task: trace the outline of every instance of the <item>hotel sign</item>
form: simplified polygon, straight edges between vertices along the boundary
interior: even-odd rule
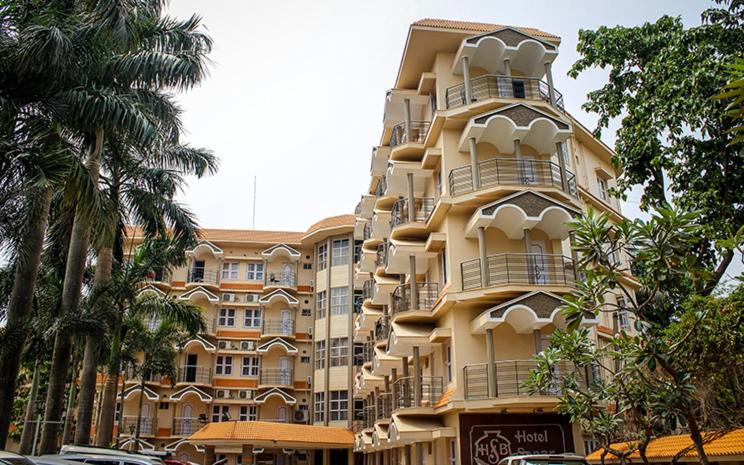
[[[510,455],[531,454],[556,454],[574,451],[571,426],[566,417],[554,414],[461,414],[459,418],[460,423],[461,455],[463,465],[495,465],[502,459]]]

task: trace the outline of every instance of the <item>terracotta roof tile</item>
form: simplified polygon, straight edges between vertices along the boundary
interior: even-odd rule
[[[190,442],[226,441],[233,440],[243,443],[249,443],[253,441],[268,441],[317,444],[337,444],[353,446],[354,440],[354,433],[344,428],[272,422],[252,421],[211,422],[195,433],[189,438]]]
[[[649,459],[669,459],[673,457],[679,452],[691,446],[693,442],[688,434],[666,436],[655,439],[650,442],[647,449],[647,455]],[[731,431],[719,437],[714,438],[704,445],[706,453],[710,456],[744,455],[744,428],[740,428]],[[587,456],[587,461],[600,463],[602,450],[597,450]],[[612,448],[623,451],[633,446],[632,442],[612,444]],[[694,449],[686,453],[684,457],[698,457]],[[630,455],[630,459],[641,459],[637,450]],[[609,453],[605,460],[611,460],[616,457]],[[712,433],[705,433],[705,437]]]
[[[441,407],[446,405],[450,402],[452,397],[455,392],[455,388],[453,387],[449,387],[443,394],[438,401],[434,404],[434,408],[436,408]]]
[[[343,214],[345,215],[340,215],[326,218],[317,222],[309,227],[305,234],[305,235],[309,235],[319,230],[324,229],[335,227],[354,226],[356,221],[356,216],[352,214]]]
[[[479,33],[483,33],[506,27],[512,27],[529,35],[546,39],[557,40],[561,40],[558,36],[540,30],[535,28],[511,26],[497,24],[476,22],[428,18],[424,18],[413,23],[412,26],[418,26],[451,29],[459,29]]]

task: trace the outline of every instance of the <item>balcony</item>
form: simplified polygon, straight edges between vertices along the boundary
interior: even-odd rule
[[[159,269],[152,270],[148,273],[145,279],[145,283],[153,285],[162,290],[167,290],[171,288],[172,277],[171,272],[162,268],[157,268]]]
[[[142,417],[139,422],[139,433],[143,436],[154,436],[157,432],[157,417]],[[137,421],[137,415],[125,415],[122,419],[122,429],[121,431],[123,435],[129,434],[133,435],[136,433]]]
[[[391,228],[395,228],[396,226],[413,222],[418,223],[426,223],[434,209],[435,202],[435,198],[414,198],[412,218],[408,216],[412,214],[409,210],[409,203],[407,199],[401,198],[396,201],[393,206],[391,212]]]
[[[575,174],[565,169],[565,185],[559,164],[548,161],[528,159],[496,158],[479,162],[476,166],[480,181],[478,185],[474,185],[471,166],[465,166],[453,169],[449,174],[450,195],[455,196],[499,186],[520,186],[551,187],[560,189],[572,196],[577,198],[578,194]]]
[[[550,103],[550,89],[547,83],[536,78],[513,77],[488,74],[471,79],[472,97],[473,102],[494,98],[535,100]],[[465,84],[463,83],[451,87],[446,90],[446,103],[448,109],[456,108],[466,105],[465,92]],[[564,108],[563,95],[553,88],[557,108],[563,112]]]
[[[126,383],[130,383],[137,384],[141,383],[142,379],[142,374],[133,368],[134,367],[129,366],[125,371]],[[164,377],[161,375],[150,374],[145,380],[145,384],[162,384]]]
[[[373,428],[376,418],[376,407],[373,405],[370,406],[368,405],[363,408],[363,415],[364,419],[363,420],[365,429],[369,428]]]
[[[212,376],[212,368],[210,367],[203,366],[185,365],[178,368],[178,383],[211,384]]]
[[[493,287],[511,285],[544,286],[565,286],[574,287],[577,276],[573,260],[562,255],[554,254],[518,254],[507,253],[494,255],[486,257],[486,266],[487,274],[483,276],[481,270],[481,259],[475,259],[461,263],[462,286],[464,291]]]
[[[537,368],[536,362],[532,360],[514,360],[510,361],[498,361],[494,363],[493,372],[496,379],[491,380],[487,363],[471,364],[463,367],[465,400],[475,400],[493,398],[507,398],[533,396],[556,396],[560,393],[556,382],[556,388],[536,393],[531,393],[522,385],[529,379],[531,371]],[[556,378],[564,374],[575,373],[580,383],[585,387],[587,378],[593,380],[595,375],[591,368],[578,368],[573,363],[561,362],[556,367],[555,373]],[[489,385],[493,385],[493,393],[489,395]]]
[[[413,311],[418,311],[431,312],[433,309],[439,297],[439,290],[438,283],[433,283],[426,282],[422,283],[416,283],[416,292],[415,301],[411,291],[412,286],[411,283],[400,285],[393,292],[392,296],[391,309],[392,315]]]
[[[291,319],[264,319],[262,325],[262,336],[265,337],[273,336],[294,337],[295,333],[295,321]]]
[[[387,241],[384,242],[379,244],[378,243],[375,263],[376,267],[380,268],[381,267],[385,267],[387,263],[388,245]]]
[[[387,191],[387,180],[385,175],[384,175],[379,178],[374,190],[374,195],[379,198],[385,196]]]
[[[388,337],[391,329],[389,317],[387,315],[383,315],[376,323],[374,332],[375,336],[375,341],[379,343],[380,342],[387,342]]]
[[[366,363],[371,363],[373,359],[374,353],[374,341],[368,341],[363,343],[362,350],[359,352],[354,354],[354,365],[362,365]]]
[[[265,274],[264,279],[264,286],[267,287],[292,288],[297,288],[297,276],[294,271],[290,272],[282,271],[284,272],[269,272]]]
[[[410,128],[410,135],[406,131],[405,123],[396,124],[392,129],[389,146],[394,147],[407,143],[414,143],[423,144],[430,126],[430,121],[411,121]]]
[[[219,275],[217,271],[204,267],[193,267],[188,271],[187,280],[187,285],[197,285],[199,284],[215,286],[219,286]]]
[[[419,393],[420,401],[417,398],[413,376],[409,376],[400,378],[394,382],[396,399],[396,405],[398,409],[406,408],[433,407],[436,402],[440,399],[443,393],[443,378],[438,376],[433,377],[429,376],[421,376],[420,389]]]
[[[377,421],[389,421],[392,416],[392,393],[388,392],[384,392],[379,394],[378,399],[379,404],[379,408],[377,409],[376,418]]]
[[[367,280],[363,282],[363,296],[364,300],[369,300],[371,301],[374,297],[374,292],[375,288],[374,283],[375,285],[374,280],[370,279]]]
[[[202,418],[194,417],[174,417],[172,425],[172,434],[175,436],[190,436],[204,426],[207,422],[207,418],[205,414]]]
[[[293,370],[292,368],[267,367],[260,370],[259,386],[272,386],[293,387],[294,385]]]

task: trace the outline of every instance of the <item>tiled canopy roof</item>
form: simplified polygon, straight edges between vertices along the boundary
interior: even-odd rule
[[[692,446],[692,440],[688,434],[666,436],[652,440],[649,444],[647,450],[647,457],[654,462],[663,459],[667,461],[675,456],[679,452]],[[744,427],[729,432],[704,444],[705,452],[711,457],[739,456],[744,455]],[[597,450],[587,456],[587,460],[593,463],[600,463],[602,450]],[[634,446],[632,442],[612,444],[611,448],[622,451]],[[693,448],[683,456],[697,458],[697,454]],[[628,458],[635,460],[640,460],[640,454],[636,450]],[[604,460],[617,460],[614,455],[608,453]],[[704,433],[705,437],[712,433]]]
[[[230,421],[209,423],[190,437],[188,442],[200,444],[215,441],[224,442],[235,441],[241,444],[250,444],[254,442],[269,441],[274,441],[278,444],[287,443],[305,443],[309,446],[331,444],[335,446],[347,446],[351,448],[354,443],[354,433],[343,428],[285,423],[254,421]]]
[[[305,233],[305,235],[311,234],[319,230],[324,229],[335,227],[350,226],[355,226],[356,216],[351,214],[345,214],[326,218],[310,226]]]
[[[425,18],[412,23],[413,26],[431,27],[447,29],[459,29],[478,33],[494,31],[494,30],[511,26],[496,24],[453,20],[441,19]],[[513,27],[526,34],[541,38],[553,40],[561,40],[558,36],[534,28],[526,27]]]

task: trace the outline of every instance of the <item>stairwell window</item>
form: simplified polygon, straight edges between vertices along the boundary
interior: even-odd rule
[[[243,325],[247,328],[259,328],[261,325],[261,313],[262,313],[260,309],[245,309],[244,312],[244,320]]]
[[[315,369],[321,369],[325,368],[326,346],[326,340],[316,341],[315,346]]]
[[[332,241],[332,266],[345,265],[349,264],[349,239],[336,239]]]
[[[327,269],[328,264],[328,249],[327,244],[322,244],[318,246],[317,253],[317,268],[319,271]]]
[[[239,419],[241,421],[254,421],[258,420],[258,406],[240,406]]]
[[[226,309],[224,308],[219,310],[218,325],[221,326],[231,327],[235,326],[235,309]]]
[[[324,290],[317,293],[316,302],[316,319],[322,319],[326,317],[327,292]]]
[[[347,366],[349,345],[348,344],[348,338],[331,338],[330,353],[330,367]]]
[[[221,278],[224,280],[237,280],[238,276],[239,262],[227,262],[222,264],[222,269]]]
[[[218,375],[232,375],[232,365],[233,363],[232,356],[218,356],[216,359],[216,364],[215,373]]]
[[[331,315],[343,315],[348,314],[348,287],[337,287],[331,289],[331,306],[330,311]]]
[[[242,366],[241,375],[246,376],[255,377],[259,375],[259,360],[258,356],[244,356],[242,359]]]
[[[314,422],[324,422],[324,409],[325,397],[324,392],[317,392],[314,396]]]
[[[263,280],[264,274],[264,263],[248,263],[247,268],[246,279],[250,281],[258,281]]]
[[[334,421],[347,420],[348,416],[348,391],[330,391],[330,404],[329,409],[330,421]]]

